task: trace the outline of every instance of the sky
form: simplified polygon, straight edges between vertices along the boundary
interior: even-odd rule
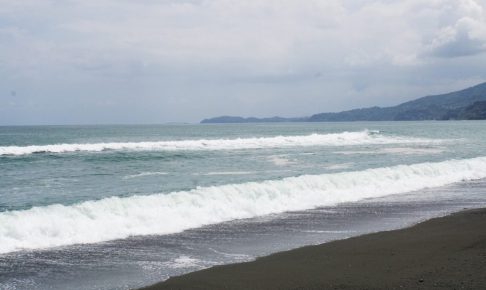
[[[267,117],[274,116],[297,117],[369,106],[390,106],[422,96],[453,91],[486,81],[486,0],[259,0],[235,1],[225,0],[141,0],[137,1],[119,0],[0,0],[0,125],[43,124],[89,124],[197,122],[204,118],[225,115]]]

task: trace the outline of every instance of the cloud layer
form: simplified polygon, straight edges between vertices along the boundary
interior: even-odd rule
[[[277,115],[298,116],[370,105],[391,105],[424,94],[445,92],[486,80],[486,3],[481,0],[329,1],[254,0],[246,1],[213,0],[209,1],[152,1],[77,0],[63,1],[33,0],[28,1],[0,0],[0,124],[53,123],[155,123],[171,121],[195,121],[208,116],[227,114],[266,116]]]

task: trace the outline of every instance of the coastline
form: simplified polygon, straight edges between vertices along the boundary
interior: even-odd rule
[[[250,262],[217,266],[171,278],[167,280],[141,289],[145,290],[166,289],[401,289],[455,289],[486,289],[486,222],[486,208],[463,211],[446,216],[428,220],[407,228],[369,234],[312,246],[307,246],[262,257]]]

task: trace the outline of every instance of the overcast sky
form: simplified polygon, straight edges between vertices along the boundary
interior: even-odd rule
[[[388,106],[425,95],[452,91],[486,81],[486,0],[410,0],[404,1],[338,0],[233,0],[183,1],[129,0],[0,0],[0,124],[64,124],[196,122],[203,118],[221,115],[261,116],[307,116],[315,113],[369,106]]]

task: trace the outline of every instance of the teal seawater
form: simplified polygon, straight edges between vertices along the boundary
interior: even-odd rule
[[[376,231],[394,229],[465,208],[486,206],[486,121],[448,121],[444,122],[388,122],[239,124],[207,125],[79,126],[0,127],[0,289],[134,289],[169,277],[215,265],[245,261],[270,253]]]
[[[132,142],[213,139],[227,139],[339,133],[343,132],[378,131],[381,136],[412,138],[420,138],[444,141],[403,144],[368,144],[324,146],[302,146],[229,150],[209,150],[205,151],[189,150],[174,151],[156,150],[107,150],[99,152],[36,153],[18,156],[0,155],[0,211],[27,209],[36,206],[55,204],[67,205],[89,200],[96,200],[113,196],[147,195],[192,189],[196,187],[279,179],[291,176],[362,170],[396,165],[470,158],[486,155],[486,123],[481,121],[471,122],[462,122],[323,123],[248,124],[222,125],[156,125],[134,126],[47,126],[25,127],[0,127],[0,143],[1,147],[58,144],[92,144],[112,142]]]

